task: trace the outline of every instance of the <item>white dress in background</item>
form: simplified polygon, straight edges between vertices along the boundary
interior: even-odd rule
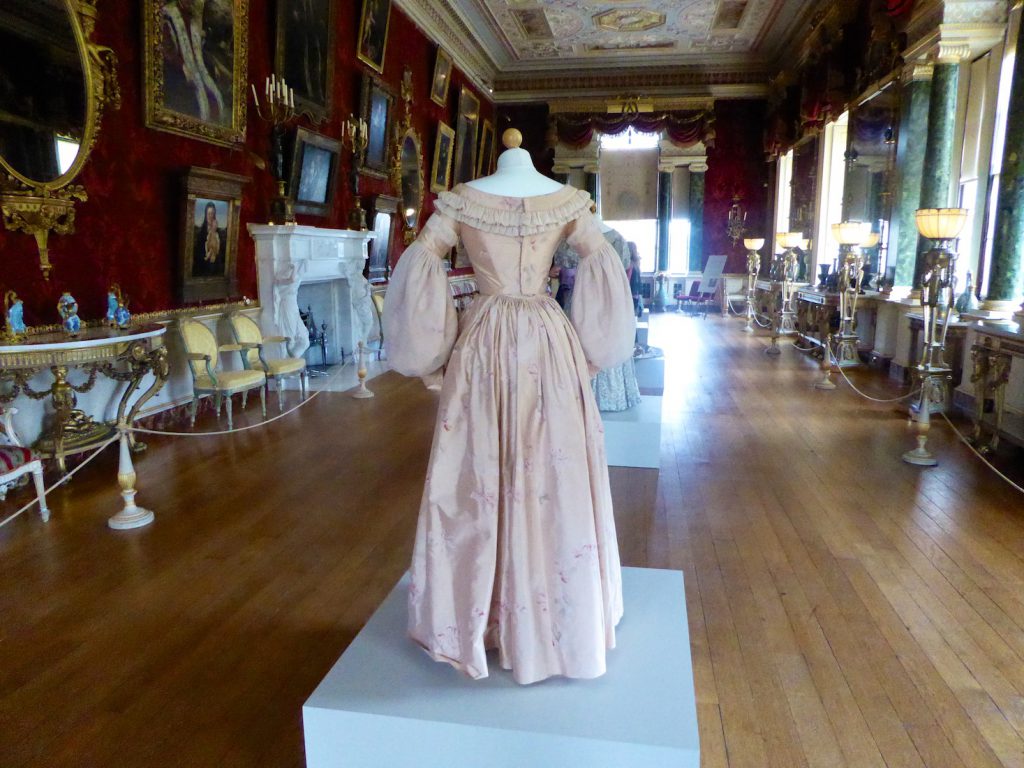
[[[571,187],[535,197],[503,197],[462,185],[440,196],[422,234],[400,259],[387,292],[384,313],[390,366],[404,375],[429,377],[445,366],[438,417],[416,535],[409,600],[409,632],[433,656],[478,679],[488,675],[486,649],[497,648],[499,662],[521,684],[557,675],[589,679],[605,672],[605,654],[615,643],[615,627],[622,615],[621,579],[601,421],[589,383],[591,370],[617,365],[632,356],[635,327],[631,296],[623,267],[589,211],[590,196]],[[458,325],[442,260],[460,236],[473,265],[480,294]],[[571,321],[545,290],[554,247],[566,237],[580,254]]]

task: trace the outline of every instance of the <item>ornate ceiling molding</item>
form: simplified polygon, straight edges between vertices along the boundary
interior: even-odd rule
[[[491,89],[499,69],[499,63],[495,57],[504,47],[498,37],[481,33],[487,31],[487,26],[472,24],[457,13],[451,3],[434,0],[395,0],[396,5],[437,44],[444,48],[451,56],[455,65],[478,87],[487,92]]]

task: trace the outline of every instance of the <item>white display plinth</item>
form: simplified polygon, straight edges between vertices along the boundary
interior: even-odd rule
[[[660,449],[662,410],[662,397],[643,395],[638,405],[628,410],[619,412],[605,412],[601,414],[604,426],[607,461],[610,466],[615,466],[656,469],[660,467]]]
[[[489,654],[491,677],[474,682],[447,665],[433,661],[406,636],[406,576],[389,595],[302,708],[308,768],[642,768],[686,768],[699,766],[699,743],[682,572],[626,567],[623,571],[625,615],[618,629],[618,647],[608,654],[608,673],[595,680],[550,679],[530,686],[517,685]]]
[[[664,390],[665,368],[665,357],[641,358],[635,360],[635,369],[638,385],[642,392],[649,392],[653,394],[662,394]]]

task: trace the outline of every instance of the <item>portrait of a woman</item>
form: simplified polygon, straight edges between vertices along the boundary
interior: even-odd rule
[[[228,202],[197,199],[195,205],[192,273],[192,277],[203,277],[224,276],[227,239]]]

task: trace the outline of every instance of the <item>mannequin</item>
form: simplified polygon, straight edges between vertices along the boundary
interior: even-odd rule
[[[523,136],[519,130],[511,128],[503,132],[502,141],[506,149],[498,158],[496,172],[491,175],[467,182],[467,186],[482,192],[501,196],[526,198],[549,194],[561,190],[564,185],[549,178],[538,172],[533,165],[529,152],[520,148]]]

